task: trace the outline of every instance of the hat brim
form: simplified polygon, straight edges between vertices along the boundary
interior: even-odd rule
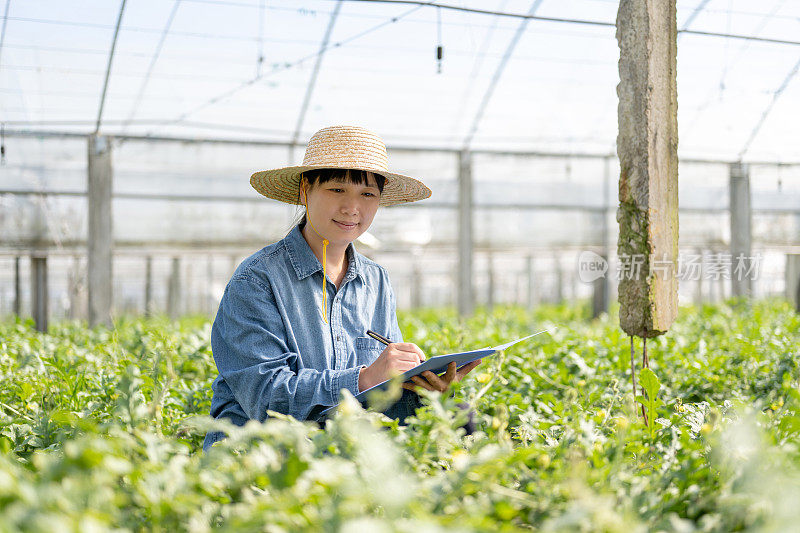
[[[302,172],[319,169],[346,169],[367,171],[383,176],[386,180],[380,199],[379,206],[392,206],[422,200],[431,196],[431,190],[420,181],[405,175],[365,168],[349,166],[343,167],[327,165],[311,165],[309,166],[294,166],[256,172],[250,177],[250,184],[256,191],[268,198],[295,205],[301,205],[299,191],[300,176]]]

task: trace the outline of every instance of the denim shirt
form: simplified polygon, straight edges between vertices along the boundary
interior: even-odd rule
[[[267,246],[246,259],[238,266],[226,287],[211,332],[212,353],[220,375],[212,383],[213,396],[210,413],[215,418],[226,417],[241,426],[249,419],[265,421],[268,409],[290,415],[300,420],[316,419],[321,411],[337,403],[340,389],[346,389],[355,395],[359,392],[358,377],[361,368],[371,364],[385,347],[365,334],[371,329],[397,342],[403,341],[397,320],[395,298],[385,269],[357,252],[351,243],[347,248],[348,267],[339,290],[327,277],[328,324],[322,320],[322,266],[301,234],[300,226],[295,226],[283,240]],[[219,439],[208,434],[204,449]]]

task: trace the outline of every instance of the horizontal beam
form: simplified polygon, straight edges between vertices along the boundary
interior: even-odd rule
[[[113,193],[112,197],[116,199],[128,199],[162,201],[232,203],[262,203],[266,200],[260,196],[220,196],[198,195],[183,195],[148,193]],[[616,205],[607,207],[587,205],[544,203],[476,203],[472,205],[476,209],[527,210],[564,210],[573,211],[602,212],[616,209]],[[85,198],[87,194],[83,191],[51,190],[45,191],[27,190],[0,189],[0,195],[37,196],[59,196]],[[457,209],[457,202],[442,202],[426,201],[399,205],[398,208]],[[678,211],[689,213],[729,213],[729,207],[699,207],[680,207]],[[800,207],[796,208],[753,208],[751,212],[765,214],[800,214]]]
[[[114,135],[110,133],[105,136],[113,140],[144,142],[171,142],[185,144],[214,144],[267,146],[287,148],[293,145],[288,141],[275,141],[252,139],[201,138],[195,137],[134,135]],[[551,152],[519,150],[470,149],[471,154],[507,156],[523,156],[549,158],[597,159],[616,159],[616,153],[564,152]],[[744,163],[752,165],[789,167],[800,166],[800,161],[776,161],[725,159],[679,157],[679,162],[698,164],[719,164]],[[5,129],[5,137],[63,138],[86,139],[91,133],[46,130]],[[461,148],[446,146],[439,147],[392,144],[386,146],[389,150],[406,151],[414,151],[426,153],[448,153],[456,157]],[[298,143],[296,147],[305,147],[307,143]]]

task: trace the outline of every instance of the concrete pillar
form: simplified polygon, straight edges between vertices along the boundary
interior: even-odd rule
[[[36,254],[31,256],[31,308],[36,330],[42,332],[46,332],[48,327],[48,287],[47,256],[43,254]]]
[[[750,274],[751,260],[751,210],[749,176],[749,169],[747,165],[733,162],[730,166],[729,194],[730,198],[730,229],[731,239],[730,243],[731,261],[731,292],[733,296],[752,296],[752,286]]]
[[[180,263],[180,257],[173,257],[171,265],[171,269],[168,281],[167,308],[167,312],[170,318],[175,319],[179,317],[181,312],[181,286]]]
[[[145,316],[151,316],[153,312],[153,304],[152,297],[153,287],[152,264],[152,256],[148,255],[145,261],[145,279],[144,302],[144,312]]]
[[[620,228],[618,251],[622,267],[619,287],[620,325],[627,334],[651,338],[667,331],[677,315],[678,201],[676,46],[677,29],[675,0],[620,0],[617,18],[617,38],[620,50],[618,95],[619,99],[617,149],[620,161],[619,204],[617,218]],[[651,260],[660,262],[663,267],[650,274]],[[642,262],[637,271],[639,258]]]
[[[472,315],[474,307],[473,272],[473,236],[472,213],[473,208],[472,191],[472,174],[471,153],[467,150],[462,150],[459,154],[459,171],[458,175],[459,185],[458,226],[458,309],[460,316],[464,317]]]
[[[16,316],[20,316],[22,307],[21,280],[20,265],[21,257],[16,255],[14,263],[14,313]]]
[[[111,315],[113,291],[112,257],[113,245],[112,222],[112,186],[113,180],[111,140],[104,136],[91,135],[88,139],[88,313],[90,326],[101,324],[111,328]]]
[[[786,259],[785,279],[786,297],[793,305],[795,309],[800,313],[800,254],[787,254]]]

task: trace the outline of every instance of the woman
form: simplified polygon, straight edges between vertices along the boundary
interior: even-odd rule
[[[243,425],[250,419],[265,421],[269,409],[303,420],[319,420],[322,411],[338,403],[340,389],[347,389],[354,395],[415,366],[425,359],[425,353],[414,343],[404,343],[397,321],[395,298],[385,269],[357,252],[351,243],[368,229],[379,207],[426,199],[432,191],[413,178],[389,172],[385,146],[377,135],[359,127],[337,126],[320,130],[310,139],[302,165],[254,173],[250,184],[265,197],[305,207],[305,217],[281,241],[271,244],[245,259],[237,268],[226,287],[212,328],[211,343],[219,375],[213,383],[212,417],[230,419],[234,424]],[[421,404],[414,388],[444,391],[480,363],[480,359],[456,371],[454,362],[443,377],[427,372],[404,385],[403,396],[384,413],[401,421]],[[367,330],[377,331],[394,342],[385,347],[365,334]],[[214,430],[205,436],[204,451],[226,435]]]

